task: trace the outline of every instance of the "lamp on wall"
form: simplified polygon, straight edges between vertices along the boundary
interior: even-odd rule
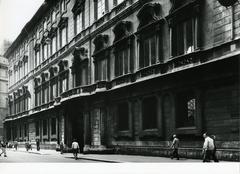
[[[232,6],[239,0],[218,0],[218,1],[222,6],[227,7]]]

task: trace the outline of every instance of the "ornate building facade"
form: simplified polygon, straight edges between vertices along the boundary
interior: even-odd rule
[[[54,1],[46,0],[33,17],[26,25],[18,37],[5,54],[10,63],[9,70],[9,114],[5,121],[6,132],[8,140],[31,141],[40,140],[42,148],[54,148],[62,140],[69,147],[74,137],[77,139],[85,153],[92,153],[109,152],[115,149],[120,153],[169,156],[169,145],[172,134],[177,134],[181,141],[180,155],[184,157],[201,158],[202,134],[206,132],[217,136],[218,155],[220,159],[239,160],[239,73],[238,69],[240,49],[240,5],[234,1],[230,4],[224,4],[225,1],[189,0],[60,0]]]
[[[3,140],[4,136],[4,127],[3,122],[5,118],[6,117],[8,112],[7,113],[8,99],[8,59],[7,59],[0,55],[0,140]]]

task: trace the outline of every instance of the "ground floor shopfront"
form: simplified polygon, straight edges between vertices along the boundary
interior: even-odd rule
[[[232,160],[239,160],[239,83],[238,56],[226,61],[224,60],[170,74],[165,76],[156,77],[140,82],[136,82],[120,88],[98,92],[94,94],[75,97],[68,100],[61,100],[60,104],[55,106],[51,109],[43,111],[18,119],[6,122],[7,136],[8,140],[12,140],[17,139],[22,141],[39,139],[43,148],[56,148],[60,141],[64,141],[66,147],[70,147],[73,139],[77,139],[80,144],[82,150],[86,153],[116,152],[117,153],[165,156],[170,155],[169,147],[172,135],[177,134],[180,140],[180,148],[179,152],[182,157],[196,158],[201,158],[201,149],[203,142],[202,134],[205,132],[216,135],[217,152],[219,159]]]

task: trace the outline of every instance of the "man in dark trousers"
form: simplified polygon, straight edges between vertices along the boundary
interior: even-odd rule
[[[40,151],[40,142],[38,138],[36,141],[37,151]]]
[[[1,142],[1,147],[2,153],[1,151],[0,157],[3,153],[5,158],[6,157],[7,157],[6,151],[7,145],[6,141],[2,141],[4,142]]]
[[[173,136],[173,140],[171,146],[172,151],[171,158],[171,159],[176,158],[177,158],[178,161],[179,159],[178,151],[179,145],[179,140],[175,134]]]
[[[79,149],[79,145],[77,141],[75,140],[77,139],[74,139],[72,145],[73,154],[76,161],[77,159],[77,157]]]

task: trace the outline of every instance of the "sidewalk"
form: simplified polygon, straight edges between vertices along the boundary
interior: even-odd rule
[[[128,162],[132,163],[133,162],[146,163],[150,163],[169,162],[175,162],[179,163],[184,162],[197,162],[201,163],[203,161],[199,159],[192,159],[180,158],[180,160],[176,160],[176,159],[171,160],[170,158],[164,157],[143,156],[137,155],[130,155],[110,154],[79,154],[77,159],[81,159],[93,161],[107,162],[112,163],[124,163]],[[53,150],[48,150],[42,149],[39,151],[38,151],[35,149],[33,149],[28,151],[27,152],[25,148],[18,148],[17,152],[22,152],[35,154],[44,155],[55,155],[59,157],[72,158],[73,156],[73,154],[72,153],[68,153],[60,154],[60,152]],[[8,149],[14,151],[16,150],[10,149]]]

